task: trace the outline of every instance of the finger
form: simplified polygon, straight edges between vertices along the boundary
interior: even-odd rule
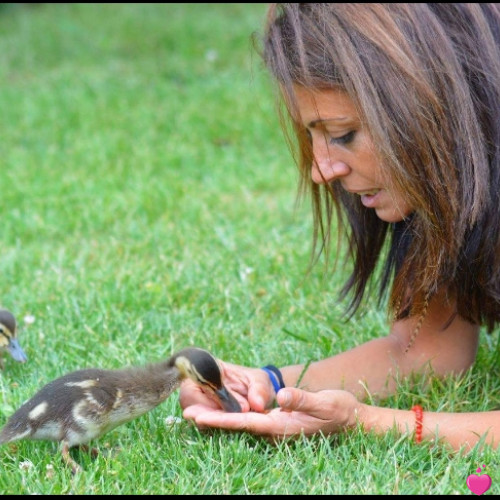
[[[262,413],[273,405],[276,395],[275,390],[271,382],[267,373],[261,369],[252,369],[252,375],[249,381],[248,396],[248,400],[251,410]]]
[[[269,381],[264,379],[264,382],[260,381],[256,381],[251,383],[248,390],[248,403],[251,409],[256,412],[262,413],[265,409],[269,407],[274,399],[270,393],[270,390],[268,385]]]
[[[215,408],[208,406],[205,404],[194,404],[187,407],[183,410],[183,418],[190,420],[195,420],[200,415],[207,413],[216,412],[220,412],[220,408]]]
[[[181,387],[179,398],[180,406],[184,409],[193,405],[198,405],[198,404],[207,406],[211,408],[215,408],[219,409],[220,405],[212,398],[204,392],[200,386],[189,379],[187,379],[182,382]]]
[[[239,402],[243,413],[251,410],[259,412],[263,412],[265,408],[269,407],[274,400],[274,391],[265,372],[259,369],[244,368],[225,362],[220,361],[224,375],[223,379],[226,386],[233,394]]]
[[[275,441],[302,434],[308,435],[317,432],[319,420],[302,413],[292,413],[284,412],[279,409],[275,409],[265,413],[248,412],[243,414],[229,413],[217,411],[205,411],[201,408],[197,408],[199,412],[194,419],[197,426],[204,428],[209,427],[242,432],[246,432],[258,435],[270,437]]]
[[[203,408],[199,407],[195,409],[196,415],[194,419],[198,426],[218,428],[227,430],[238,431],[243,431],[255,434],[262,434],[260,435],[272,434],[273,425],[273,421],[265,414],[251,412],[235,414],[217,411],[203,411]]]
[[[202,424],[196,423],[196,419],[198,415],[209,412],[214,411],[220,411],[203,404],[195,404],[187,407],[183,412],[183,417],[187,420],[194,421],[199,430],[204,430],[208,428]]]
[[[277,401],[282,410],[289,412],[292,411],[300,411],[319,418],[324,414],[324,410],[323,405],[319,404],[318,395],[314,393],[295,388],[287,388],[280,390],[277,395]]]

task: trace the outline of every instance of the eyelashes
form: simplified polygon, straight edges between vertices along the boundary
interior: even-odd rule
[[[305,128],[305,132],[310,145],[312,146],[313,142],[312,135],[309,129]]]
[[[344,135],[339,137],[330,137],[329,141],[331,145],[332,144],[335,144],[346,145],[352,142],[354,138],[355,134],[355,131],[351,131]]]
[[[356,131],[353,130],[340,137],[328,137],[329,144],[334,145],[348,145],[353,141],[355,137]],[[309,143],[312,147],[313,141],[311,132],[306,127],[305,132]]]

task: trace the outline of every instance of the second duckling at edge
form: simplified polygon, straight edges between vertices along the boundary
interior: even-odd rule
[[[178,352],[165,361],[142,367],[131,367],[117,370],[85,369],[72,372],[54,380],[46,385],[14,413],[0,432],[0,444],[23,439],[60,441],[62,446],[62,457],[75,473],[82,468],[69,456],[69,448],[76,446],[85,446],[91,440],[99,437],[114,428],[140,416],[151,410],[167,399],[170,394],[179,387],[182,380],[188,377],[215,395],[224,409],[229,412],[241,412],[241,406],[223,385],[220,367],[213,355],[207,351],[196,347],[189,347]]]
[[[27,358],[16,337],[16,320],[13,314],[9,311],[5,309],[0,309],[0,369],[3,369],[4,365],[2,353],[3,351],[7,351],[16,361],[23,363],[27,360]]]

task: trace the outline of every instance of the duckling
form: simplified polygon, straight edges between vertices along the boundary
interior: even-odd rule
[[[0,309],[0,369],[4,369],[4,365],[2,351],[7,351],[16,361],[21,362],[27,361],[27,358],[16,337],[16,320],[13,314],[9,311],[4,309]]]
[[[69,455],[69,448],[76,446],[87,448],[86,443],[101,436],[112,429],[144,414],[159,405],[175,390],[187,376],[214,395],[224,409],[229,412],[241,412],[240,405],[223,384],[220,366],[214,356],[207,351],[196,347],[190,347],[181,350],[165,361],[141,367],[131,367],[114,370],[107,370],[94,368],[75,371],[54,380],[46,385],[14,413],[0,432],[0,444],[22,439],[59,441],[61,445],[62,458],[71,468],[74,474],[82,469]]]

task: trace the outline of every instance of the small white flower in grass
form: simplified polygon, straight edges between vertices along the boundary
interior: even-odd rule
[[[19,468],[22,470],[28,470],[34,467],[34,465],[31,461],[27,460],[19,463]]]
[[[244,282],[245,282],[250,274],[254,272],[254,269],[250,267],[245,267],[244,269],[240,270],[239,275],[240,273],[240,279]]]
[[[54,467],[52,464],[47,464],[46,467],[46,477],[47,479],[51,479],[53,478],[55,474]]]
[[[209,62],[214,62],[218,57],[218,53],[217,51],[213,49],[210,49],[206,51],[205,55],[205,59]]]
[[[170,415],[165,418],[164,422],[166,426],[170,426],[178,424],[182,422],[182,419],[178,417]]]
[[[34,323],[36,319],[35,316],[31,315],[27,315],[25,316],[24,317],[24,322],[26,325],[30,325]]]

